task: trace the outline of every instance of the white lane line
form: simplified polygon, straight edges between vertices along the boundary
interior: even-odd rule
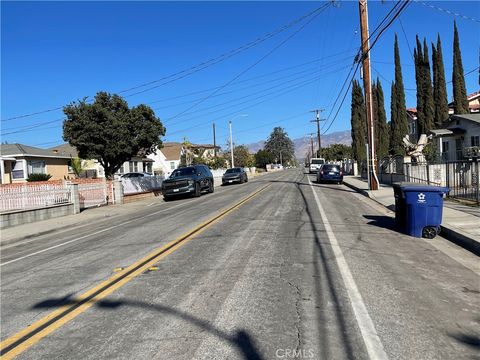
[[[127,224],[145,218],[167,211],[168,211],[186,204],[182,203],[177,205],[148,214],[139,218],[132,219],[110,227],[91,233],[85,235],[68,241],[63,243],[52,246],[26,255],[6,262],[0,264],[0,267],[6,265],[22,260],[47,251],[52,250],[59,247],[64,246],[69,244],[86,238],[95,235],[102,233]]]
[[[360,293],[334,233],[329,222],[325,212],[313,187],[309,177],[307,178],[312,191],[324,225],[331,246],[348,295],[360,330],[370,359],[387,360],[388,358],[374,325],[372,320],[369,315]]]

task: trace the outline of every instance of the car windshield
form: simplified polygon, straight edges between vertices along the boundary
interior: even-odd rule
[[[234,173],[238,173],[242,171],[241,170],[240,168],[231,168],[233,169],[229,169],[225,172],[228,174]]]
[[[171,178],[179,177],[184,176],[191,175],[195,174],[195,169],[192,167],[188,167],[184,168],[176,169],[177,170],[173,171],[170,177]]]
[[[322,168],[322,170],[327,171],[339,171],[338,166],[332,165],[324,165]]]
[[[312,159],[312,162],[310,163],[315,164],[324,164],[324,160],[320,159]]]

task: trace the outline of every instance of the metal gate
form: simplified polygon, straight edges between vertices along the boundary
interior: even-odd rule
[[[445,164],[446,168],[446,184],[450,190],[449,197],[469,200],[474,201],[478,204],[480,204],[479,174],[479,162],[478,161],[463,161],[449,162]]]
[[[106,205],[107,203],[107,185],[105,181],[95,183],[82,183],[78,184],[80,207],[82,209],[99,206]]]

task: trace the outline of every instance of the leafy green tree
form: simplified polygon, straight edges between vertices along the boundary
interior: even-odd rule
[[[292,141],[288,136],[285,130],[281,127],[275,127],[267,140],[265,144],[264,149],[274,155],[274,156],[279,162],[280,158],[280,153],[281,151],[281,156],[284,163],[294,160],[294,145]]]
[[[459,37],[457,28],[455,20],[454,22],[454,30],[453,53],[453,68],[452,81],[453,87],[454,109],[455,114],[465,114],[469,112],[468,100],[467,98],[462,60],[460,47],[459,42]]]
[[[275,159],[275,156],[271,153],[265,150],[260,150],[254,155],[255,161],[255,166],[261,168],[266,168],[266,165],[269,164],[273,163]]]
[[[392,88],[391,111],[391,128],[390,149],[394,154],[405,155],[405,149],[402,141],[404,136],[408,134],[408,126],[405,99],[405,95],[402,72],[401,68],[400,55],[398,44],[398,38],[395,34],[394,50],[395,72],[395,80]]]
[[[233,150],[234,164],[237,167],[248,167],[253,166],[254,162],[253,157],[250,153],[247,147],[243,145],[238,145],[240,146],[235,146]]]
[[[434,110],[434,128],[441,128],[443,124],[448,118],[448,103],[446,85],[445,74],[440,36],[437,34],[437,44],[436,48],[432,43],[432,63],[434,76],[433,81]]]
[[[328,161],[337,161],[345,159],[351,159],[353,154],[352,147],[347,145],[341,144],[333,144],[329,146],[321,149],[322,155],[322,157],[326,159]]]
[[[387,122],[385,109],[384,102],[384,94],[382,86],[380,81],[377,77],[376,83],[372,86],[373,98],[373,113],[376,143],[376,155],[378,160],[388,155],[389,147],[389,128]]]
[[[366,160],[366,151],[365,146],[367,135],[367,130],[365,106],[362,89],[357,80],[353,80],[352,88],[351,117],[351,134],[352,140],[353,158],[358,161]]]
[[[161,136],[165,135],[165,129],[150,107],[142,104],[129,109],[127,102],[118,95],[112,95],[105,92],[99,92],[95,97],[94,103],[88,104],[85,99],[65,106],[63,110],[67,118],[63,124],[63,139],[68,142],[77,149],[80,158],[98,160],[104,169],[106,178],[111,178],[124,162],[129,160],[134,156],[140,153],[146,155],[155,152],[156,148],[162,146]]]

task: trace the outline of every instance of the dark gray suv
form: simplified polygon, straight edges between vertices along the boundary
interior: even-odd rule
[[[209,169],[206,165],[196,165],[187,167],[180,168],[173,171],[169,178],[163,181],[162,187],[164,199],[167,201],[174,196],[184,194],[190,194],[196,197],[200,196],[202,191],[206,190],[210,193],[214,193],[214,183],[213,176]]]

